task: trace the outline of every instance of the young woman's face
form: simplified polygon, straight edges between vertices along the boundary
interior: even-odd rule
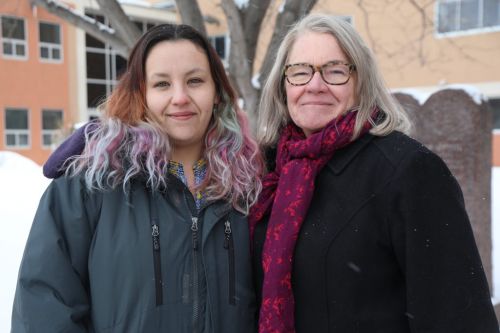
[[[216,102],[216,91],[207,57],[203,50],[188,40],[178,40],[176,41],[164,41],[157,44],[151,49],[145,63],[146,79],[146,102],[149,109],[163,120],[164,125],[174,149],[193,148],[200,148],[203,144],[208,125],[211,119],[213,107]]]
[[[355,88],[356,79],[351,72],[348,82],[342,85],[330,85],[323,80],[319,72],[315,72],[310,82],[304,85],[297,86],[290,84],[285,78],[285,85],[288,111],[293,122],[304,131],[307,136],[322,129],[332,120],[349,109],[356,105]],[[315,66],[322,66],[330,62],[338,61],[348,63],[348,59],[340,47],[335,37],[326,33],[306,32],[297,38],[290,51],[287,64],[293,64],[306,63]]]

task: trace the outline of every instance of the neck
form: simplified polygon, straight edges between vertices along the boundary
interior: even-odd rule
[[[173,147],[171,156],[171,160],[182,164],[189,188],[193,189],[195,185],[194,182],[194,176],[193,167],[198,160],[202,157],[202,145],[197,145],[195,146],[181,146],[183,147],[175,146]]]

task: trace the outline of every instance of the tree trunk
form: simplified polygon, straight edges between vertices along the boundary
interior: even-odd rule
[[[128,18],[120,4],[115,0],[96,0],[100,8],[103,11],[105,16],[109,19],[111,25],[116,31],[118,35],[128,47],[128,48],[132,49],[139,38],[141,37],[142,33],[132,21]]]
[[[45,0],[30,0],[32,5],[36,5],[41,7],[53,14],[81,29],[90,35],[97,39],[107,43],[120,55],[125,58],[127,58],[131,49],[121,38],[117,36],[115,30],[91,18],[78,13],[68,6],[58,1],[53,0],[49,1]]]
[[[176,0],[177,9],[178,9],[181,17],[182,23],[187,24],[191,26],[206,36],[207,34],[204,23],[204,20],[200,9],[197,0]],[[107,0],[100,0],[105,1]]]
[[[256,111],[259,95],[257,91],[251,84],[252,68],[251,64],[247,58],[247,47],[241,19],[240,13],[233,0],[222,0],[222,5],[227,21],[231,37],[231,41],[229,63],[229,71],[234,79],[244,100],[244,109],[248,112],[251,119],[253,120]]]

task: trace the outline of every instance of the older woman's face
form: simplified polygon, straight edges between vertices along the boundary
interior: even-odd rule
[[[345,85],[331,85],[326,83],[322,78],[319,72],[315,72],[310,82],[304,85],[298,86],[294,86],[285,79],[285,85],[288,110],[293,122],[304,131],[305,135],[307,136],[324,128],[329,122],[349,109],[356,105],[355,87],[356,83],[353,73]],[[287,64],[307,63],[317,67],[333,61],[350,62],[341,49],[335,37],[327,33],[307,32],[298,36],[291,49],[288,58]]]

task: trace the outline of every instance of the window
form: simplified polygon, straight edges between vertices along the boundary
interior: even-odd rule
[[[47,148],[52,147],[58,142],[61,137],[62,133],[61,129],[63,122],[63,112],[60,110],[42,110],[42,146]]]
[[[463,31],[495,27],[500,27],[500,0],[440,0],[437,7],[438,13],[438,33],[443,33]]]
[[[227,59],[228,48],[227,45],[227,39],[225,35],[221,36],[213,36],[209,37],[209,39],[212,45],[215,49],[220,58],[223,60]]]
[[[119,55],[109,44],[102,42],[86,33],[86,61],[87,83],[87,106],[89,110],[89,117],[97,116],[96,108],[114,89],[121,74],[126,70],[127,60]],[[142,20],[134,20],[134,22],[143,34],[158,23]],[[108,19],[91,11],[86,11],[86,15],[106,25],[110,25]]]
[[[497,99],[490,99],[489,102],[490,107],[493,113],[493,129],[498,130],[500,130],[500,98],[495,98]]]
[[[3,56],[7,58],[20,59],[27,59],[27,49],[26,34],[25,23],[23,19],[13,17],[3,16],[0,19],[1,23],[2,49]]]
[[[40,58],[44,60],[59,62],[62,60],[61,31],[59,24],[39,22],[39,36],[40,54]]]
[[[120,75],[126,68],[126,59],[118,55],[109,45],[102,42],[86,33],[86,69],[87,75],[87,105],[91,112],[95,112],[95,108],[111,93]],[[104,24],[108,24],[107,19],[103,16],[86,13],[87,16],[91,17]]]
[[[26,109],[7,108],[5,111],[5,143],[6,147],[14,148],[18,148],[29,147],[30,143],[29,123],[28,118],[28,110]]]

